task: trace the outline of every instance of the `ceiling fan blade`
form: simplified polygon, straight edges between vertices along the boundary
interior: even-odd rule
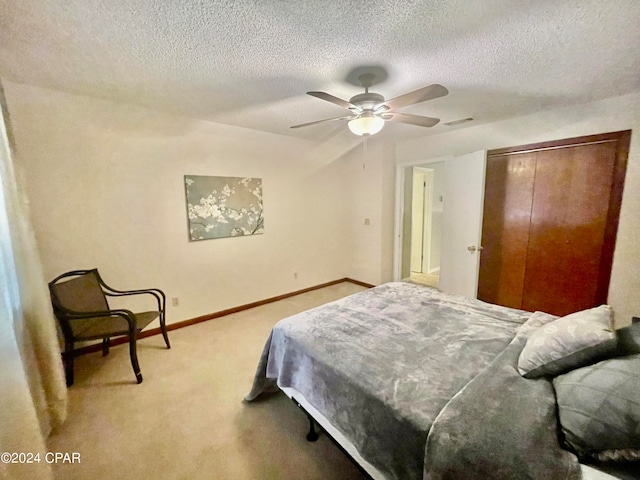
[[[354,105],[346,101],[325,92],[311,91],[312,92],[307,92],[307,94],[315,97],[335,104],[342,107],[347,108],[358,108]]]
[[[381,115],[387,121],[403,123],[410,124],[423,127],[430,127],[434,126],[439,123],[440,119],[429,117],[410,114],[402,113],[389,112]]]
[[[289,128],[300,128],[318,124],[328,122],[339,120],[345,120],[353,118],[356,116],[348,115],[344,116],[326,119],[316,121],[292,126]]]
[[[438,84],[434,84],[417,90],[391,99],[383,103],[391,109],[394,109],[430,100],[444,96],[450,92],[443,86]]]

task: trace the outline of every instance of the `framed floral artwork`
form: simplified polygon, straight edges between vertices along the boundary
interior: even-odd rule
[[[262,192],[262,180],[258,178],[228,177],[184,175],[188,219],[189,237],[191,241],[226,237],[255,235],[264,233],[264,226]]]

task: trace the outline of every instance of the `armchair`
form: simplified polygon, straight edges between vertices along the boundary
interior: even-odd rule
[[[165,320],[165,295],[160,289],[118,290],[108,286],[101,278],[97,269],[66,272],[48,283],[54,312],[63,333],[65,345],[65,371],[67,386],[74,385],[74,342],[102,339],[103,357],[109,353],[109,338],[119,336],[128,336],[131,362],[138,384],[143,380],[137,358],[136,343],[138,333],[156,318],[159,317],[160,327],[166,346],[170,349]],[[107,297],[117,297],[143,294],[153,295],[157,303],[157,311],[134,313],[126,309],[111,309],[107,301]]]

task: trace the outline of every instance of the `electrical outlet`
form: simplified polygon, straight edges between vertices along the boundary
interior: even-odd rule
[[[364,218],[364,225],[369,226],[370,224],[370,218]]]
[[[298,274],[299,273],[295,272],[293,274],[294,279],[298,279]]]
[[[175,307],[179,306],[179,297],[172,297],[172,305]]]

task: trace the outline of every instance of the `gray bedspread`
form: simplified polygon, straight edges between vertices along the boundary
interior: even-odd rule
[[[430,478],[473,478],[450,472],[445,459],[447,450],[460,454],[458,439],[445,432],[456,420],[462,431],[489,399],[483,396],[500,397],[504,393],[498,390],[485,391],[468,402],[474,404],[473,415],[464,419],[450,400],[496,359],[518,349],[512,341],[516,333],[531,314],[439,292],[435,289],[395,281],[282,320],[273,329],[261,357],[252,389],[245,399],[251,402],[263,392],[279,387],[294,387],[355,445],[361,455],[390,479],[423,479],[423,469]],[[427,436],[437,417],[438,435],[429,436],[435,452],[425,454]],[[473,430],[492,429],[492,425],[483,425]],[[547,387],[531,392],[548,394]],[[479,477],[475,478],[532,478],[528,477]],[[455,456],[449,455],[449,462],[457,463]]]
[[[431,427],[425,451],[424,478],[431,480],[501,480],[506,479],[539,480],[577,480],[581,478],[581,471],[576,456],[559,447],[555,394],[551,383],[547,378],[525,379],[517,371],[518,357],[530,333],[542,324],[557,318],[537,311],[525,324],[511,343],[490,365],[466,385],[442,410]]]

